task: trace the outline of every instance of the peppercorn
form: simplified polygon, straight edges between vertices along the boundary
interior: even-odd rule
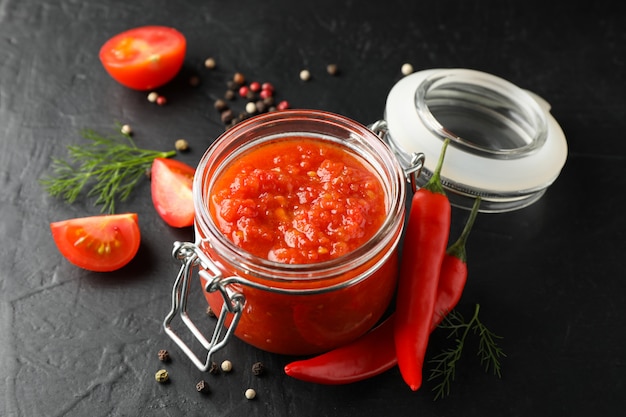
[[[175,148],[177,151],[181,151],[183,152],[188,150],[189,148],[188,142],[184,139],[177,139],[175,143]]]
[[[209,69],[214,69],[216,66],[216,62],[214,58],[210,57],[206,59],[204,63],[205,67]]]
[[[232,362],[228,360],[224,360],[221,365],[221,370],[225,372],[231,372],[233,367]]]
[[[162,106],[166,104],[167,103],[167,99],[163,96],[159,95],[156,100],[156,104],[160,106]]]
[[[246,97],[249,91],[249,87],[244,85],[242,85],[238,90],[238,94],[242,97]]]
[[[267,109],[267,105],[261,100],[260,100],[255,103],[256,111],[259,113],[264,113]]]
[[[212,361],[210,366],[209,369],[209,373],[214,375],[219,374],[220,370],[220,369],[217,363],[213,361]]]
[[[196,390],[201,393],[208,393],[209,391],[209,387],[205,380],[200,380],[196,385]]]
[[[257,362],[252,365],[252,371],[253,375],[257,376],[261,376],[264,373],[265,369],[264,365],[260,362]]]
[[[160,361],[165,362],[169,362],[171,359],[168,351],[163,349],[158,351],[158,357]]]
[[[236,91],[239,87],[239,86],[235,81],[231,80],[230,79],[227,83],[227,89],[229,90]]]
[[[198,76],[194,75],[189,78],[189,82],[190,86],[195,87],[199,85],[200,83],[200,79]]]
[[[241,73],[238,72],[234,74],[233,79],[234,82],[239,85],[243,85],[245,82],[245,76]]]
[[[289,104],[285,99],[277,104],[277,110],[285,110],[289,109],[290,105]]]
[[[155,373],[155,377],[156,381],[160,383],[164,383],[168,381],[169,377],[167,370],[163,369],[160,370]]]
[[[227,109],[221,113],[221,121],[225,124],[229,123],[233,118],[234,116],[233,110]]]
[[[266,106],[270,106],[274,105],[275,100],[273,96],[271,96],[263,98],[263,101]]]
[[[274,91],[274,87],[271,83],[267,82],[264,82],[261,87],[262,90],[267,90],[273,93]]]
[[[224,97],[227,100],[234,100],[236,97],[236,95],[234,91],[229,89],[225,92]]]
[[[311,77],[311,74],[309,70],[305,69],[301,71],[299,75],[300,75],[300,79],[304,81],[308,81]]]
[[[221,112],[222,111],[226,110],[228,107],[228,106],[225,100],[221,99],[217,99],[214,103],[214,105],[215,109]]]
[[[122,134],[130,136],[131,134],[132,136],[132,130],[130,126],[131,125],[126,124],[122,126],[121,129],[120,128]]]
[[[247,113],[252,114],[253,114],[257,111],[257,107],[255,103],[253,102],[248,102],[246,105],[245,109]]]
[[[265,100],[266,99],[272,98],[273,94],[273,91],[268,89],[264,89],[259,92],[259,96],[260,98]]]
[[[406,63],[402,65],[401,69],[401,73],[406,76],[407,75],[411,74],[414,70],[413,66],[409,63]]]
[[[157,98],[159,97],[158,93],[153,91],[148,94],[147,98],[149,102],[156,102]]]
[[[326,69],[327,69],[328,74],[333,76],[338,74],[338,66],[335,64],[329,64]]]
[[[251,90],[249,90],[246,95],[245,98],[250,101],[255,99],[256,98],[256,94]]]
[[[250,388],[246,390],[244,394],[246,398],[246,399],[251,400],[255,398],[256,396],[256,392],[254,389]]]
[[[255,82],[251,82],[249,86],[251,91],[256,92],[260,91],[261,89],[261,84],[257,81],[253,81]]]

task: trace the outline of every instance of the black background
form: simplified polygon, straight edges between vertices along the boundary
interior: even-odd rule
[[[0,416],[378,416],[395,415],[448,416],[569,416],[614,415],[623,412],[626,362],[626,277],[624,272],[626,121],[626,15],[620,2],[408,1],[363,2],[215,1],[74,1],[0,0],[0,230]],[[165,225],[152,208],[148,181],[143,181],[131,198],[117,210],[138,212],[143,240],[138,256],[126,268],[111,274],[92,273],[73,267],[60,256],[50,236],[49,222],[99,213],[88,199],[69,205],[45,195],[37,180],[49,172],[51,156],[65,157],[65,146],[82,142],[79,131],[87,127],[108,134],[117,122],[131,124],[139,147],[169,150],[177,138],[186,138],[192,150],[177,157],[194,166],[223,128],[212,101],[221,96],[234,72],[274,84],[278,95],[298,108],[316,108],[340,113],[366,124],[381,118],[389,89],[401,77],[400,66],[407,61],[417,69],[463,67],[490,72],[545,97],[567,137],[570,155],[560,177],[537,204],[515,212],[479,216],[468,246],[470,278],[458,311],[469,316],[479,302],[482,320],[499,335],[506,354],[502,379],[484,373],[470,349],[459,365],[450,397],[434,402],[430,382],[415,394],[404,385],[397,369],[355,385],[328,387],[298,382],[283,375],[282,368],[291,358],[261,352],[236,340],[218,355],[236,365],[231,375],[202,375],[178,350],[161,329],[178,265],[169,257],[174,240],[193,240],[191,229],[175,230]],[[159,90],[169,101],[163,108],[146,101],[146,94],[119,86],[102,69],[96,53],[107,38],[129,28],[149,24],[172,25],[187,36],[188,51],[183,72],[169,85]],[[443,333],[434,334],[428,355],[432,356],[447,345]],[[171,382],[162,386],[154,381],[154,373],[163,366],[170,370]],[[252,376],[248,367],[260,359],[269,371],[262,379]],[[454,209],[452,234],[457,234],[468,213]],[[158,349],[170,349],[174,361],[165,366],[156,359]],[[205,378],[213,391],[207,396],[195,391],[195,382]],[[333,78],[324,71],[327,64],[336,62],[342,74]],[[248,386],[257,389],[258,398],[248,402],[242,394]],[[313,78],[305,83],[297,76],[302,68],[310,69]],[[200,75],[201,84],[194,88],[187,84],[190,74]],[[202,64],[211,55],[218,67],[210,72]],[[205,305],[198,297],[195,309],[201,318]]]

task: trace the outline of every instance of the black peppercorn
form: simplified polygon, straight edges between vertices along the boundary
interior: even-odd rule
[[[227,82],[227,86],[228,90],[233,91],[233,92],[239,89],[240,86],[235,82],[235,81],[231,80]]]
[[[209,391],[209,387],[207,383],[203,380],[200,380],[196,385],[196,390],[201,393],[208,393]]]
[[[256,109],[258,113],[264,113],[267,109],[267,105],[263,102],[265,101],[260,100],[255,103]]]
[[[252,365],[252,371],[253,375],[258,376],[259,376],[263,374],[265,370],[264,366],[261,362],[257,362]]]
[[[212,362],[209,368],[209,373],[215,375],[219,373],[220,372],[220,368],[219,366],[216,362]]]
[[[236,98],[236,94],[235,91],[229,89],[229,90],[226,91],[224,97],[227,100],[233,100]]]
[[[216,110],[220,111],[220,112],[225,110],[228,109],[228,106],[225,100],[221,99],[217,99],[214,103],[214,106]]]
[[[232,110],[229,109],[224,111],[221,114],[221,119],[224,124],[228,124],[231,120],[233,120],[234,115],[232,111]]]

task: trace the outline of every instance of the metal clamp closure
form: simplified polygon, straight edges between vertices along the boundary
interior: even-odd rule
[[[199,249],[197,245],[189,242],[175,242],[172,256],[182,264],[173,286],[171,299],[172,305],[169,313],[164,320],[163,327],[166,333],[192,361],[200,371],[206,371],[210,368],[213,354],[224,347],[234,332],[242,313],[246,298],[240,293],[234,293],[226,288],[229,280],[223,278],[221,272],[213,262]],[[224,302],[211,339],[207,339],[192,321],[187,312],[187,304],[191,279],[194,267],[199,267],[199,273],[207,282],[205,290],[209,292],[220,291]],[[193,335],[207,351],[206,360],[202,361],[171,327],[171,323],[178,313],[182,320]],[[225,326],[227,314],[232,314],[233,318],[229,326]]]
[[[378,120],[368,127],[382,140],[391,147],[394,153],[402,163],[406,179],[411,185],[413,192],[417,192],[418,186],[417,180],[421,173],[425,160],[425,156],[423,152],[416,153],[414,152],[410,154],[408,161],[400,156],[398,150],[389,139],[388,134],[389,128],[386,120]]]

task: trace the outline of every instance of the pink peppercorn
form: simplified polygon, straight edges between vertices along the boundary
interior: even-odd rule
[[[269,89],[262,89],[259,94],[259,97],[262,99],[266,99],[273,96],[273,91]]]
[[[271,83],[267,82],[264,82],[261,87],[262,90],[268,90],[272,92],[274,91],[274,87]]]
[[[246,97],[250,90],[249,87],[244,85],[245,86],[241,86],[238,91],[240,96],[242,97]]]
[[[259,82],[255,81],[253,82],[251,82],[249,86],[250,90],[254,92],[257,92],[261,90],[261,85]]]
[[[166,104],[167,103],[167,99],[163,96],[158,96],[156,99],[156,104],[160,106],[162,106]]]
[[[285,110],[289,109],[290,105],[289,104],[285,99],[277,104],[277,110]]]

